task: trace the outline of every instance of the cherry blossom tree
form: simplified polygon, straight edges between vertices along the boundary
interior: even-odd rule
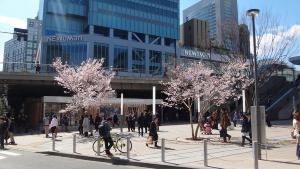
[[[67,64],[63,64],[60,58],[58,58],[52,63],[57,73],[55,80],[60,85],[66,89],[66,92],[72,94],[72,99],[71,103],[67,106],[66,110],[79,110],[83,108],[87,109],[87,108],[95,106],[100,106],[104,99],[113,95],[114,93],[111,87],[111,81],[114,76],[114,72],[109,70],[105,70],[103,66],[103,59],[99,60],[95,59],[89,59],[78,66],[71,66]]]
[[[176,67],[173,71],[169,81],[161,83],[164,87],[163,93],[167,96],[164,103],[167,106],[175,106],[179,108],[185,107],[189,113],[190,122],[192,133],[192,138],[196,139],[202,121],[203,113],[207,111],[212,105],[221,105],[231,100],[240,98],[242,94],[242,90],[248,87],[253,82],[249,78],[246,73],[247,68],[247,64],[244,60],[238,59],[236,60],[231,60],[226,64],[222,65],[218,72],[213,70],[209,67],[201,63],[192,63],[189,65],[185,65],[183,64]],[[194,103],[199,97],[201,100],[201,108],[198,112],[198,118],[197,127],[195,131],[194,129],[192,115],[192,108]]]

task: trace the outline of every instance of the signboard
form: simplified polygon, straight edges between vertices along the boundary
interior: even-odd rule
[[[83,36],[79,35],[69,35],[67,36],[50,36],[46,38],[48,42],[53,42],[68,41],[83,41]]]
[[[194,58],[204,59],[208,59],[208,54],[204,52],[195,50],[185,49],[181,49],[181,56],[189,57]]]

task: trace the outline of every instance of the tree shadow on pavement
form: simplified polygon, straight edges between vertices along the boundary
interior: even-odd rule
[[[265,161],[278,163],[287,164],[296,165],[300,165],[300,162],[298,163],[288,161],[284,161],[272,160],[268,160],[262,159],[262,161]]]

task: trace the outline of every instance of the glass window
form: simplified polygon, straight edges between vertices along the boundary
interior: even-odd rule
[[[104,60],[103,66],[106,67],[108,67],[109,53],[109,46],[108,44],[98,43],[94,43],[94,57],[95,59],[99,59],[103,58]]]
[[[128,49],[127,47],[117,46],[114,49],[114,68],[118,69],[117,70],[117,71],[121,71],[124,72],[128,71]]]
[[[150,50],[149,60],[150,60],[149,68],[150,74],[156,75],[160,75],[162,72],[162,53],[159,51]]]
[[[133,72],[138,73],[145,73],[146,62],[145,57],[145,50],[143,49],[133,49],[132,52],[132,66]]]

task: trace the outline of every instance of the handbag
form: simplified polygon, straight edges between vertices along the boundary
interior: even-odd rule
[[[153,137],[152,136],[148,136],[147,140],[147,144],[153,144]]]

